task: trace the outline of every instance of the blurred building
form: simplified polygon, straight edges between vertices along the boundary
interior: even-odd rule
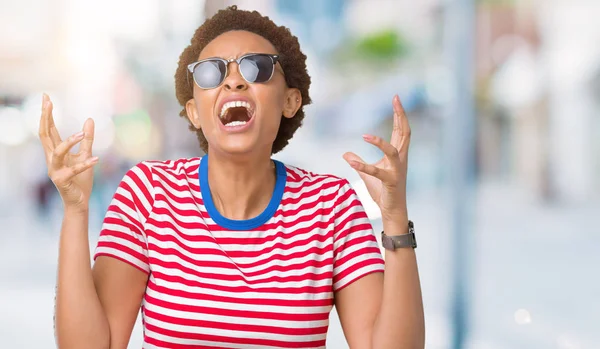
[[[600,53],[592,43],[597,41],[600,34],[600,27],[591,13],[597,13],[599,4],[583,1],[555,1],[551,2],[519,2],[512,6],[491,2],[481,5],[478,12],[478,49],[477,53],[478,93],[480,103],[479,126],[481,151],[479,155],[482,173],[495,177],[514,178],[537,198],[550,201],[586,202],[599,196],[600,177],[598,173],[598,116],[597,91],[593,90],[594,77],[599,68]]]

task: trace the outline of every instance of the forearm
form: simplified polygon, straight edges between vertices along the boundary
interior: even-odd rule
[[[56,332],[57,344],[60,349],[77,348],[109,348],[110,336],[108,322],[95,288],[91,270],[88,234],[88,220],[89,212],[85,210],[72,210],[66,207],[61,230],[59,248],[58,275],[56,301]]]
[[[385,267],[383,293],[381,307],[374,325],[373,338],[373,349],[399,349],[411,349],[424,348],[424,339],[425,335],[423,307],[420,283],[417,265],[415,250],[411,248],[403,248],[393,251],[385,250]],[[403,219],[392,221],[383,221],[384,231],[389,235],[398,235],[408,233],[408,219]]]

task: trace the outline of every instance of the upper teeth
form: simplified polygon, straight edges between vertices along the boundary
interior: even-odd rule
[[[249,103],[245,101],[232,101],[225,103],[222,107],[220,117],[222,118],[226,115],[227,111],[229,108],[238,107],[244,107],[250,111],[251,107]]]

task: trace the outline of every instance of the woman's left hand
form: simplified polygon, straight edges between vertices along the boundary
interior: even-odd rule
[[[407,117],[397,94],[393,99],[394,118],[393,123],[393,130],[390,143],[380,137],[371,135],[362,135],[365,141],[378,147],[384,154],[383,158],[374,164],[367,164],[356,154],[349,152],[344,154],[344,158],[358,173],[364,182],[372,198],[381,209],[382,219],[396,222],[407,221],[406,187],[407,173],[407,157],[411,132]]]

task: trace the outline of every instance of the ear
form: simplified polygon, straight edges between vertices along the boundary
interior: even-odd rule
[[[200,122],[200,120],[196,106],[195,99],[191,97],[186,103],[185,107],[187,116],[192,125],[197,129],[201,129]]]
[[[299,90],[295,88],[291,88],[286,91],[283,112],[283,116],[287,118],[291,118],[295,116],[295,115],[302,105],[302,99],[301,94]]]

